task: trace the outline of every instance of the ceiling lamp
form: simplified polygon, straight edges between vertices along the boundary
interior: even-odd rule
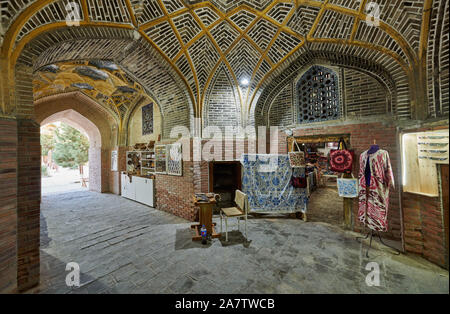
[[[242,80],[240,81],[243,86],[247,86],[249,84],[249,80],[246,78],[242,78],[244,79],[240,79]]]

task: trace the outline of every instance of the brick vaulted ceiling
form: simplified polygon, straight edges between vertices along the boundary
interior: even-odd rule
[[[366,24],[366,6],[369,1],[337,0],[289,0],[281,1],[259,0],[214,0],[210,1],[176,0],[71,0],[81,7],[81,27],[114,28],[119,32],[136,30],[145,41],[162,56],[163,60],[183,84],[196,116],[201,116],[203,103],[215,76],[226,71],[238,95],[243,112],[249,112],[252,104],[274,76],[279,74],[279,69],[285,68],[311,46],[329,45],[327,49],[351,53],[360,52],[361,56],[387,67],[393,64],[407,77],[418,65],[421,52],[421,34],[424,4],[431,1],[413,0],[375,0],[380,7],[380,27],[371,27]],[[22,52],[28,43],[42,34],[55,31],[59,28],[68,28],[65,24],[67,1],[0,0],[1,20],[0,40],[14,62],[27,62]],[[250,81],[247,87],[241,83],[244,79]],[[77,27],[72,27],[73,33]]]

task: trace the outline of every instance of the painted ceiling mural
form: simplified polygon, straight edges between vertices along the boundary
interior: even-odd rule
[[[126,114],[133,109],[136,104],[144,100],[148,101],[152,101],[145,93],[143,89],[139,84],[135,82],[115,64],[109,61],[97,60],[74,62],[67,62],[48,65],[41,68],[35,73],[33,81],[34,96],[35,100],[62,93],[78,91],[100,103],[117,117],[119,121],[123,121]]]
[[[380,23],[378,27],[367,26],[367,0],[284,0],[279,1],[261,0],[218,0],[206,1],[184,0],[72,0],[79,8],[80,26],[114,27],[120,29],[136,30],[165,60],[180,77],[188,91],[196,116],[200,116],[208,89],[221,69],[225,69],[236,89],[244,112],[248,112],[256,96],[279,70],[288,66],[299,53],[308,50],[309,45],[321,45],[328,44],[338,47],[348,47],[365,51],[365,55],[376,62],[383,59],[385,65],[394,64],[407,73],[416,66],[420,48],[420,40],[424,1],[380,0],[373,1],[380,7]],[[1,0],[2,41],[8,41],[6,49],[10,50],[21,49],[37,35],[65,26],[67,1]],[[8,38],[8,33],[15,35],[15,39]]]

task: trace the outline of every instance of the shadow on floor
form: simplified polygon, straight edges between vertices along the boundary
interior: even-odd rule
[[[80,287],[69,287],[66,283],[66,278],[74,268],[66,271],[66,263],[42,250],[40,252],[41,273],[40,284],[37,286],[25,292],[28,293],[51,294],[79,294],[98,293],[115,292],[113,291],[108,291],[109,287],[101,282],[98,278],[95,278],[86,274],[81,271],[80,274]],[[45,274],[51,274],[51,276],[46,277]]]
[[[40,216],[40,247],[43,248],[48,248],[50,243],[52,240],[48,235],[48,229],[47,222],[45,216],[44,216],[41,211]]]
[[[249,247],[252,241],[245,238],[244,234],[240,231],[236,230],[231,230],[233,231],[228,231],[228,242],[226,241],[225,232],[223,232],[220,239],[219,239],[221,243],[224,247],[242,244],[245,248]]]
[[[177,229],[176,231],[175,250],[185,250],[195,248],[208,248],[212,245],[211,240],[210,242],[209,240],[207,244],[202,244],[201,241],[193,241],[192,238],[193,232],[190,228],[187,228],[183,229]]]
[[[177,229],[176,231],[175,250],[186,250],[194,248],[207,248],[211,247],[213,243],[216,239],[207,242],[207,244],[202,244],[201,241],[193,241],[192,238],[193,233],[189,227],[185,229]],[[223,247],[237,245],[241,244],[245,247],[248,248],[251,242],[246,239],[242,232],[235,230],[228,232],[228,242],[225,241],[225,233],[222,233],[221,238],[218,239]]]

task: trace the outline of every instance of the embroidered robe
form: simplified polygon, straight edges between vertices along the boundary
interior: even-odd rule
[[[369,228],[373,230],[384,232],[388,231],[388,221],[387,221],[389,202],[389,189],[394,187],[394,178],[389,156],[387,151],[380,149],[372,154],[368,154],[368,151],[363,152],[360,157],[359,186],[360,186],[359,195],[359,206],[358,215],[359,221]],[[368,157],[371,175],[369,187],[366,182],[365,171]]]

